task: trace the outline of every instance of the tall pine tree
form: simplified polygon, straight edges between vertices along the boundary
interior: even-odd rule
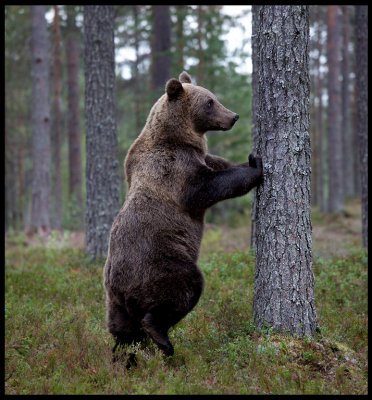
[[[120,184],[118,167],[116,118],[115,111],[115,59],[114,36],[114,6],[84,6],[84,40],[85,50],[84,54],[85,76],[86,149],[87,153],[86,169],[87,189],[86,212],[86,250],[88,255],[93,258],[103,257],[107,256],[109,234],[112,223],[119,209],[119,194]]]
[[[314,335],[317,321],[314,299],[314,278],[312,270],[312,245],[310,211],[310,176],[309,99],[309,13],[308,6],[258,6],[254,16],[258,18],[256,31],[258,55],[257,64],[258,91],[256,148],[264,163],[264,182],[256,190],[256,264],[253,307],[255,324],[259,328],[270,327],[278,331],[301,335]]]
[[[51,179],[50,175],[51,165],[50,115],[49,82],[49,45],[47,25],[45,17],[46,10],[44,6],[31,6],[31,38],[32,60],[31,70],[32,74],[32,160],[33,164],[32,175],[32,204],[31,225],[32,231],[38,231],[43,234],[49,232],[51,226],[50,209],[50,191]]]

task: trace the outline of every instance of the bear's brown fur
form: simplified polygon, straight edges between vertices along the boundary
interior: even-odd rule
[[[184,71],[178,79],[170,79],[166,85],[166,92],[153,106],[142,131],[129,150],[125,160],[125,168],[128,190],[125,202],[114,222],[110,234],[109,251],[104,270],[108,328],[117,341],[115,346],[141,340],[148,335],[167,356],[173,354],[173,348],[168,336],[168,330],[194,308],[203,290],[203,276],[196,264],[203,231],[203,222],[205,210],[216,202],[245,194],[260,182],[262,175],[262,165],[261,158],[250,156],[249,163],[234,165],[220,157],[207,154],[207,145],[204,133],[210,130],[229,130],[239,117],[223,106],[212,93],[202,87],[193,85],[188,74]]]

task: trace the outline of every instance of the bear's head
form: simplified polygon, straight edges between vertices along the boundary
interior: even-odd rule
[[[186,118],[192,125],[193,129],[199,134],[203,134],[208,131],[216,131],[220,130],[225,131],[231,129],[240,116],[229,110],[220,103],[215,95],[208,90],[200,86],[193,85],[190,77],[186,72],[182,72],[178,80],[173,78],[168,81],[165,88],[167,105],[174,115],[182,113],[184,119]]]

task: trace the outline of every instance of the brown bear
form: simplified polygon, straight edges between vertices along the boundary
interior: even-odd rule
[[[196,263],[203,232],[204,216],[206,209],[219,201],[243,195],[258,184],[262,178],[262,160],[258,157],[249,156],[249,162],[237,166],[222,158],[208,154],[205,132],[231,129],[240,116],[223,106],[211,92],[204,88],[192,84],[190,76],[185,71],[176,79],[171,79],[166,83],[165,92],[153,106],[141,133],[129,149],[125,161],[125,170],[128,189],[125,201],[113,224],[110,235],[108,255],[104,269],[104,283],[106,291],[107,322],[109,330],[116,340],[113,353],[117,346],[139,341],[149,336],[166,355],[172,355],[174,350],[168,336],[168,330],[190,312],[197,303],[203,289],[203,276]]]

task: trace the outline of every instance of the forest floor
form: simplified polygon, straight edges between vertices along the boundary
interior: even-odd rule
[[[175,348],[175,355],[165,359],[151,342],[148,347],[130,346],[137,354],[138,366],[127,371],[123,362],[111,363],[111,349],[113,342],[105,327],[104,294],[102,284],[102,262],[89,263],[83,252],[84,238],[82,233],[54,233],[47,239],[29,239],[21,234],[6,237],[5,259],[5,394],[275,394],[368,394],[368,358],[367,253],[361,249],[360,203],[349,202],[342,216],[321,215],[315,210],[312,215],[315,288],[315,299],[320,331],[312,338],[289,337],[271,331],[257,332],[254,327],[252,313],[254,266],[254,255],[248,251],[249,229],[208,225],[202,243],[200,266],[205,277],[205,290],[197,306],[169,333]]]
[[[313,257],[323,257],[328,258],[338,256],[346,256],[350,251],[356,247],[360,247],[362,243],[361,236],[361,208],[359,200],[351,200],[346,205],[342,214],[322,214],[316,209],[312,209]],[[216,252],[221,252],[248,251],[250,247],[251,231],[251,225],[249,216],[242,218],[241,226],[237,227],[233,227],[210,224],[206,224],[201,249],[201,256]],[[50,237],[46,238],[35,237],[29,238],[22,236],[17,238],[20,242],[28,246],[37,247],[62,248],[66,247],[71,248],[84,248],[85,233],[81,231],[72,232],[66,231],[62,232],[54,231]]]
[[[342,257],[348,255],[353,249],[362,245],[361,232],[361,208],[359,200],[352,200],[347,202],[342,214],[321,214],[315,207],[312,211],[312,224],[313,254],[314,258],[319,257],[329,258],[334,257]],[[218,251],[232,252],[235,251],[248,251],[250,246],[251,234],[251,226],[249,217],[246,217],[246,223],[239,227],[233,228],[226,226],[219,226],[207,224],[205,233],[201,249],[201,254],[207,254],[211,252]]]

